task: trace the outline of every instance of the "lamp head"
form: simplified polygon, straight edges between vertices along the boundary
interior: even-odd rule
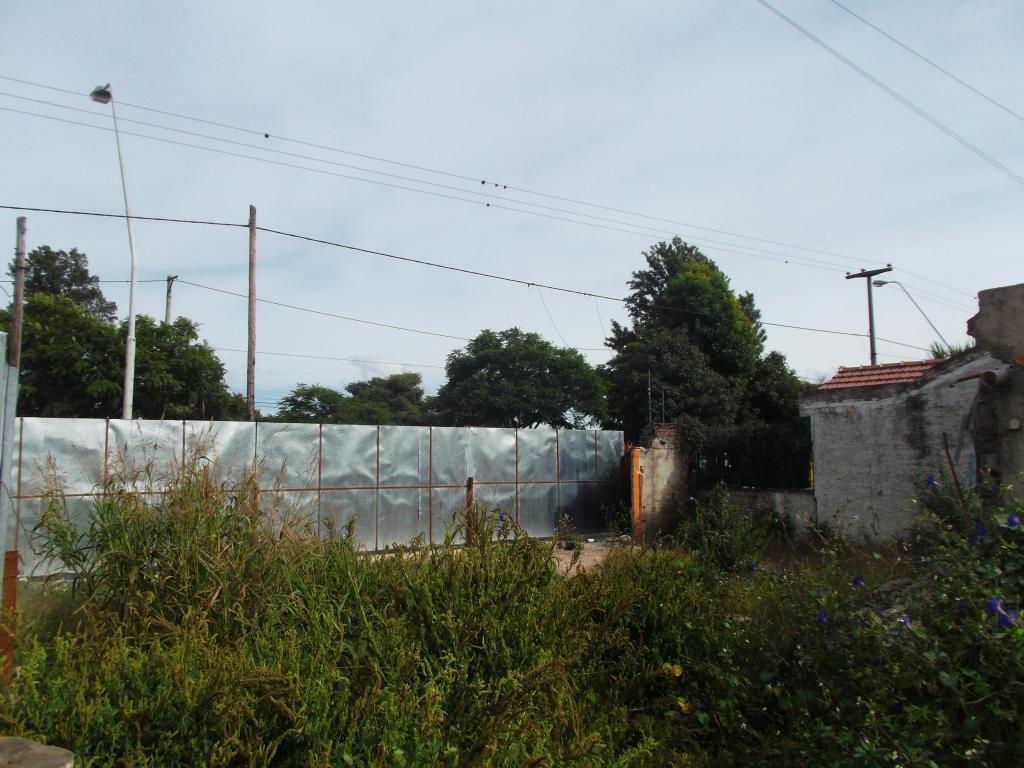
[[[890,283],[892,281],[878,280],[874,280],[872,284],[876,287],[881,287]]]
[[[107,104],[111,101],[112,97],[111,87],[109,83],[104,86],[98,86],[91,91],[90,98],[95,102],[103,104]]]

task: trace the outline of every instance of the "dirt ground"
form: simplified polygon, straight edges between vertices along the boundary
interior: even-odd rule
[[[581,555],[572,572],[574,574],[579,571],[590,570],[604,562],[608,555],[615,547],[630,546],[630,543],[623,543],[616,540],[599,539],[591,542],[584,539]],[[556,546],[555,551],[555,558],[561,573],[569,574],[571,564],[574,551]]]

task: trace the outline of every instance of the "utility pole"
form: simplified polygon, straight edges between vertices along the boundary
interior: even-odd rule
[[[255,269],[256,247],[256,208],[250,204],[249,211],[249,279],[248,302],[248,336],[247,359],[247,409],[249,421],[255,421],[255,361],[256,307],[256,274]]]
[[[870,364],[873,366],[877,365],[877,359],[873,305],[872,278],[878,275],[892,271],[892,266],[888,264],[883,268],[879,268],[871,270],[863,270],[855,274],[846,273],[846,279],[864,278],[867,286],[868,311],[869,327],[870,349]]]
[[[172,308],[172,289],[174,281],[179,277],[176,275],[168,275],[166,279],[167,283],[165,309],[165,323],[169,325],[171,323],[172,315],[171,306]]]
[[[16,608],[18,565],[18,526],[14,525],[14,537],[12,541],[6,541],[10,518],[14,506],[9,484],[13,474],[11,470],[14,450],[14,429],[18,391],[24,293],[26,217],[18,217],[16,227],[15,290],[10,334],[8,340],[8,355],[4,393],[2,428],[2,443],[0,449],[0,550],[3,554],[2,575],[0,582],[0,607],[5,621],[13,618]],[[0,633],[0,657],[4,660],[0,675],[4,683],[9,684],[13,674],[13,636],[6,630]]]

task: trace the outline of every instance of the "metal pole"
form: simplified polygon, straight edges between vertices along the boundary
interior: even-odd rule
[[[23,317],[25,240],[26,234],[26,217],[18,217],[16,233],[15,289],[7,365],[4,367],[3,400],[2,436],[0,444],[0,550],[3,554],[2,575],[0,582],[0,604],[4,620],[12,619],[16,608],[18,564],[17,539],[17,521],[14,530],[14,536],[8,541],[8,530],[14,505],[14,501],[10,486],[14,456],[14,439]],[[5,683],[9,684],[13,675],[13,637],[5,630],[0,636],[0,657],[4,658],[0,676]]]
[[[175,275],[168,275],[166,279],[167,283],[165,309],[165,323],[170,325],[172,316],[172,289],[174,281],[179,277]]]
[[[872,278],[880,274],[892,271],[891,264],[885,267],[871,270],[863,270],[856,274],[847,273],[845,279],[865,278],[867,285],[868,309],[870,348],[870,364],[873,366],[877,365],[876,341],[873,309]]]
[[[873,295],[872,280],[866,279],[867,290],[868,306],[869,328],[870,354],[870,364],[873,366],[877,365],[877,358],[875,334],[875,329],[873,309]]]
[[[255,418],[255,345],[256,323],[256,273],[255,269],[256,247],[256,208],[250,204],[249,211],[249,280],[248,303],[248,334],[246,391],[248,420],[252,422]]]
[[[137,284],[137,258],[130,205],[127,190],[126,178],[114,100],[111,96],[110,102],[113,118],[115,135],[125,208],[125,214],[131,257],[130,286],[123,393],[122,419],[131,419],[133,414],[133,404],[136,340],[135,333],[136,329],[135,300]]]

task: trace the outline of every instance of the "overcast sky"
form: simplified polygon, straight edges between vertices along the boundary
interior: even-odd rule
[[[1024,187],[937,129],[755,2],[319,2],[13,2],[0,4],[0,75],[68,89],[82,96],[0,80],[0,106],[110,127],[110,110],[84,97],[96,85],[111,82],[121,117],[258,146],[253,148],[122,122],[128,192],[135,214],[244,223],[253,203],[260,225],[376,250],[620,297],[646,246],[675,233],[700,246],[729,276],[736,291],[753,291],[766,321],[866,333],[865,281],[845,281],[844,271],[889,262],[949,342],[962,342],[977,290],[1024,281],[1021,239]],[[621,304],[546,291],[550,320],[537,290],[261,233],[258,242],[258,294],[264,298],[344,315],[461,337],[514,326],[540,333],[554,343],[601,349],[608,322],[626,318]],[[849,0],[849,7],[1016,112],[1024,114],[1024,5],[1020,2],[889,2]],[[1006,167],[1024,175],[1024,124],[928,66],[826,0],[777,0],[776,6]],[[0,204],[123,213],[114,136],[109,132],[0,110]],[[258,310],[258,350],[440,366],[459,340],[373,327],[264,304]],[[244,294],[248,280],[246,230],[139,222],[136,232],[141,279],[179,278]],[[130,255],[123,221],[29,213],[29,247],[80,248],[103,279],[128,279]],[[271,403],[299,382],[334,385],[402,370],[420,371],[430,392],[444,379],[440,368],[259,356],[256,397]],[[868,361],[867,339],[770,327],[767,342],[808,379]],[[201,335],[217,348],[242,350],[246,342],[246,301],[178,283],[173,310],[201,323]],[[878,335],[926,348],[935,335],[898,286],[875,290]],[[498,183],[494,186],[285,141],[283,137]],[[326,171],[319,173],[144,139],[128,131]],[[163,317],[164,284],[141,284],[137,311]],[[231,387],[244,392],[245,354],[222,351]],[[687,223],[675,224],[505,189],[504,185]],[[130,103],[268,133],[270,138],[133,108]],[[920,350],[879,342],[880,363],[924,357]],[[473,200],[457,200],[329,175],[341,174]],[[111,283],[103,291],[127,311],[127,287]],[[14,98],[10,94],[88,110],[88,114]],[[2,211],[12,245],[17,212]],[[780,246],[697,227],[790,244]],[[600,350],[585,353],[596,364],[609,356]],[[830,263],[809,265],[778,254]]]

